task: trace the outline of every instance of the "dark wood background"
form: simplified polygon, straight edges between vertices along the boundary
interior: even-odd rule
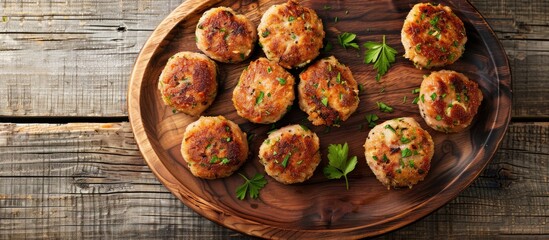
[[[5,0],[0,5],[0,229],[0,239],[75,238],[136,238],[221,239],[245,237],[209,221],[187,208],[161,185],[150,171],[138,151],[127,119],[126,96],[129,75],[137,54],[156,25],[182,2],[168,0],[142,1],[27,1]],[[493,28],[507,52],[513,75],[513,115],[509,130],[496,156],[477,180],[454,200],[426,218],[379,238],[455,239],[464,237],[549,238],[549,116],[549,2],[544,0],[526,1],[510,1],[470,0]]]

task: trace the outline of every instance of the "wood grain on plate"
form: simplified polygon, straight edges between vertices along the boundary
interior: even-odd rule
[[[304,1],[304,5],[312,7],[323,20],[328,40],[335,48],[323,56],[334,55],[352,70],[356,80],[364,85],[365,91],[361,92],[359,109],[339,128],[312,127],[295,102],[294,107],[275,127],[280,127],[292,123],[301,123],[307,125],[320,136],[323,161],[311,179],[302,184],[288,186],[280,184],[268,177],[269,183],[261,192],[260,199],[242,201],[235,199],[235,188],[244,181],[238,175],[211,181],[195,178],[189,172],[179,152],[181,138],[187,124],[197,119],[181,114],[175,114],[162,103],[156,85],[161,71],[168,58],[179,51],[198,51],[194,42],[194,27],[203,11],[215,5],[229,6],[248,17],[257,25],[263,12],[270,6],[281,1],[199,1],[189,0],[173,11],[156,29],[143,48],[136,62],[131,78],[128,99],[130,120],[140,149],[151,169],[165,186],[188,206],[204,216],[229,228],[253,235],[269,238],[286,238],[331,236],[356,237],[372,236],[401,227],[428,214],[446,203],[472,182],[493,156],[508,125],[511,104],[510,73],[506,56],[490,28],[477,11],[466,1],[445,1],[464,22],[469,39],[463,57],[447,69],[459,71],[478,82],[484,94],[484,99],[476,119],[471,127],[462,133],[448,135],[432,131],[425,125],[412,101],[415,96],[410,92],[419,86],[423,75],[430,71],[415,69],[411,62],[401,57],[404,51],[400,42],[400,31],[404,18],[413,4],[407,1],[356,1],[352,2]],[[375,178],[365,163],[362,146],[368,133],[364,117],[366,113],[377,113],[382,120],[405,116],[413,117],[429,130],[436,144],[431,170],[425,180],[411,189],[387,190]],[[248,64],[249,60],[240,64],[220,64],[220,91],[214,103],[203,115],[222,115],[238,123],[244,131],[255,136],[250,143],[251,153],[247,163],[239,170],[247,176],[264,172],[257,159],[259,145],[273,125],[251,124],[237,115],[230,99],[234,87],[243,68]],[[346,50],[337,45],[337,35],[343,32],[356,32],[360,43],[379,40],[386,34],[388,43],[400,53],[396,62],[379,84],[374,81],[375,73],[371,65],[362,64],[362,51]],[[351,155],[359,156],[357,168],[350,176],[350,190],[346,192],[344,180],[327,180],[320,170],[327,164],[326,149],[329,144],[349,142]],[[394,107],[396,112],[389,114],[380,113],[376,108],[376,101],[382,101]],[[262,55],[261,49],[256,48],[251,60]],[[331,10],[324,10],[324,6],[330,6]],[[404,104],[404,95],[408,99]]]

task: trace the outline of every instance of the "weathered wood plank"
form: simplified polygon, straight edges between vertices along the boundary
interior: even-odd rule
[[[0,68],[3,72],[0,76],[0,115],[17,116],[126,116],[126,102],[127,84],[132,66],[139,51],[154,28],[171,10],[181,3],[177,0],[149,1],[135,1],[131,0],[113,1],[106,0],[96,1],[50,1],[46,0],[34,1],[7,0],[1,2],[0,11],[2,18],[0,25]]]
[[[0,124],[0,220],[0,239],[21,238],[33,239],[42,238],[135,238],[224,239],[243,236],[208,221],[186,207],[172,195],[157,181],[140,156],[128,123],[101,124],[84,123],[57,125],[33,124]],[[549,237],[549,179],[549,123],[513,123],[495,158],[477,180],[454,200],[433,214],[407,227],[383,236],[382,238],[408,238],[429,239],[471,237]]]
[[[549,102],[547,98],[549,94],[549,77],[547,73],[549,69],[549,28],[549,1],[544,0],[522,1],[513,1],[469,0],[487,20],[500,40],[508,55],[512,72],[513,98],[513,117],[549,117]]]
[[[29,2],[9,0],[1,2],[0,13],[0,55],[2,59],[0,63],[0,116],[127,116],[126,100],[127,84],[132,66],[139,51],[155,26],[182,1],[175,0],[141,1],[57,1],[45,0]],[[549,2],[544,0],[526,1],[507,1],[471,0],[492,26],[506,50],[512,67],[514,95],[513,117],[549,117],[549,102],[545,100],[549,94],[549,80],[546,73],[549,68],[549,16]]]

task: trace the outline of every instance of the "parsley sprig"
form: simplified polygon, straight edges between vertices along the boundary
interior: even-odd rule
[[[343,176],[345,178],[346,186],[347,191],[349,187],[347,175],[349,172],[353,171],[357,163],[357,158],[358,157],[354,156],[348,160],[348,152],[349,148],[347,142],[343,145],[339,144],[330,144],[328,147],[329,154],[328,152],[329,165],[323,169],[324,175],[329,179],[339,179]]]
[[[236,195],[238,199],[242,200],[246,197],[246,193],[249,193],[249,197],[255,199],[259,196],[259,192],[267,183],[267,181],[262,174],[257,173],[253,178],[249,179],[245,176],[243,174],[237,173],[246,180],[245,181],[245,182],[236,189]]]
[[[385,35],[383,35],[383,43],[373,42],[365,42],[364,47],[368,49],[365,53],[364,63],[373,63],[376,70],[377,70],[376,81],[379,81],[381,77],[387,72],[389,67],[390,67],[391,63],[395,62],[395,56],[397,53],[397,51],[388,45],[386,43],[385,39]]]
[[[345,48],[350,47],[354,48],[358,50],[359,49],[359,45],[355,42],[353,42],[356,38],[356,34],[345,32],[337,36],[340,45],[343,46]]]

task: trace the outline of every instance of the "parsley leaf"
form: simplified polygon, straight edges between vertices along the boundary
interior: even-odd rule
[[[259,95],[256,99],[256,105],[257,105],[263,101],[264,96],[264,92],[262,91],[260,91]]]
[[[337,36],[340,45],[341,45],[346,49],[347,47],[351,47],[357,49],[357,50],[359,49],[359,45],[357,43],[353,42],[356,38],[356,34],[345,32]]]
[[[239,173],[239,175],[245,179],[245,182],[236,189],[236,195],[238,199],[242,200],[246,197],[246,193],[248,192],[250,198],[256,198],[259,196],[259,192],[267,183],[267,181],[262,174],[257,173],[253,178],[249,179],[245,176],[244,175]]]
[[[364,47],[368,49],[365,53],[364,63],[374,63],[374,69],[376,69],[378,73],[377,72],[376,80],[379,81],[381,77],[387,72],[389,67],[390,67],[391,63],[395,62],[395,56],[397,53],[397,51],[391,47],[387,45],[385,39],[385,35],[383,35],[383,43],[371,42],[364,43]]]
[[[367,114],[366,117],[367,123],[368,121],[368,126],[371,128],[375,127],[377,125],[376,121],[380,118],[375,114]]]
[[[349,172],[353,171],[357,163],[357,158],[358,157],[354,156],[348,159],[348,152],[349,148],[347,142],[343,145],[339,144],[330,144],[328,147],[328,153],[329,165],[324,168],[323,171],[324,175],[329,179],[339,179],[343,176],[346,182],[346,188],[348,191],[349,187],[347,175]]]
[[[391,113],[395,110],[392,107],[382,102],[376,102],[377,105],[380,111],[388,113]]]

